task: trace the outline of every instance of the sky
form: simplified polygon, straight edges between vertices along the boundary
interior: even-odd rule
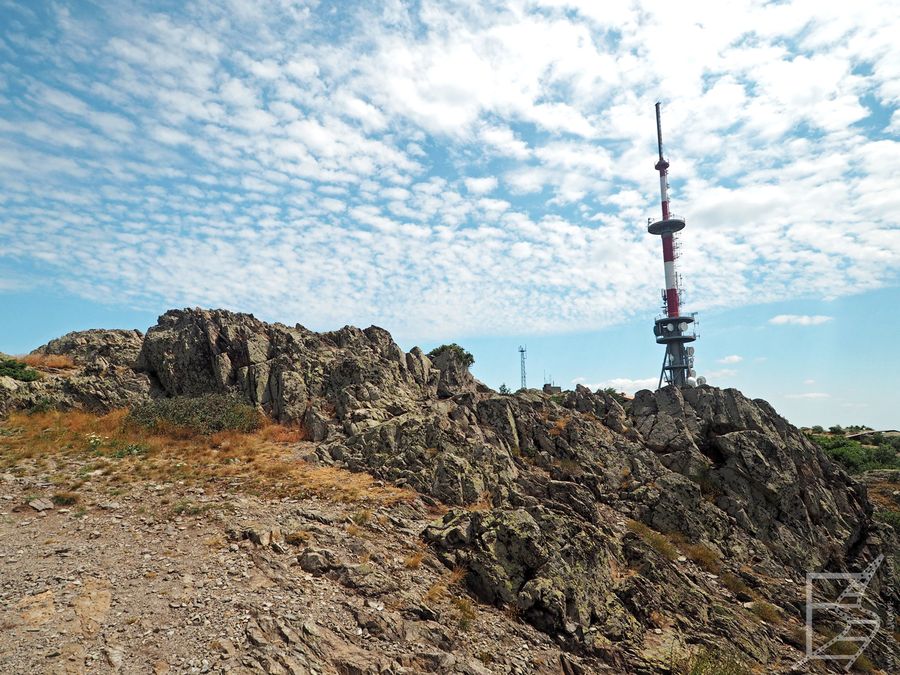
[[[346,325],[382,325],[405,348],[460,342],[475,355],[474,374],[491,386],[519,387],[519,345],[528,345],[528,384],[612,386],[629,392],[656,384],[663,355],[652,334],[663,278],[660,240],[646,232],[647,219],[660,217],[654,103],[661,100],[672,209],[688,223],[679,236],[684,311],[698,313],[697,370],[713,384],[765,399],[796,424],[863,423],[882,428],[900,428],[900,362],[894,337],[900,332],[900,112],[900,11],[895,0],[737,2],[598,2],[591,0],[352,2],[300,1],[0,2],[0,351],[21,354],[67,331],[95,327],[148,327],[169,307],[204,306],[251,312],[263,319],[328,331]]]

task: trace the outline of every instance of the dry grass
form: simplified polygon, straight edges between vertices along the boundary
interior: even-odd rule
[[[751,595],[751,590],[741,578],[731,573],[727,573],[721,577],[722,584],[729,590],[736,595],[742,594],[747,595]]]
[[[695,563],[706,571],[717,575],[721,573],[722,569],[722,563],[721,556],[713,549],[701,543],[691,543],[683,536],[674,534],[671,538],[673,542],[687,558]]]
[[[488,491],[482,492],[477,501],[464,506],[464,509],[470,512],[477,512],[490,510],[493,506],[492,501],[492,494]]]
[[[463,631],[468,631],[476,617],[476,613],[475,608],[471,600],[467,597],[451,598],[451,603],[456,610],[456,618],[458,627]]]
[[[79,500],[79,496],[75,491],[56,492],[52,497],[53,503],[58,506],[70,506],[76,504]]]
[[[570,416],[565,416],[556,420],[554,424],[548,432],[549,436],[554,437],[559,437],[567,427],[571,421],[572,417]]]
[[[39,354],[30,354],[22,356],[16,357],[16,359],[37,370],[68,370],[77,368],[77,366],[71,357],[67,355]]]
[[[371,521],[373,515],[371,509],[360,509],[352,514],[350,517],[352,523],[361,528]]]
[[[404,559],[404,566],[408,569],[418,569],[421,565],[421,564],[424,559],[425,553],[422,549],[411,554]]]
[[[292,443],[302,431],[270,423],[255,431],[246,433],[227,431],[208,436],[172,436],[126,423],[127,410],[119,410],[100,416],[81,411],[51,411],[32,414],[12,413],[0,426],[0,469],[21,472],[40,470],[82,479],[90,475],[94,482],[105,480],[110,488],[137,481],[174,482],[209,485],[221,484],[271,498],[316,496],[338,502],[389,505],[413,499],[415,495],[412,491],[389,486],[379,486],[370,475],[332,467],[311,465],[297,458]]]
[[[774,605],[765,601],[756,601],[751,608],[751,612],[764,621],[771,624],[778,624],[782,621],[782,617],[778,608]]]
[[[308,541],[312,538],[312,534],[306,530],[295,530],[284,535],[285,541],[288,545],[298,546]]]
[[[435,603],[445,598],[449,593],[451,587],[462,583],[467,573],[464,568],[458,567],[450,572],[442,576],[441,579],[430,587],[423,597],[423,601],[427,603]]]
[[[654,530],[639,521],[629,520],[627,524],[627,528],[639,536],[652,548],[658,553],[670,561],[674,561],[678,558],[679,552],[667,536]]]
[[[899,488],[897,483],[882,481],[868,484],[868,496],[878,509],[887,511],[896,510],[900,507],[900,498],[892,496]]]

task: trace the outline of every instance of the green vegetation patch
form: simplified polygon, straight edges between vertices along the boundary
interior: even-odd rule
[[[432,360],[448,352],[452,354],[454,358],[467,367],[471,367],[474,363],[474,358],[472,354],[456,343],[452,343],[439,346],[431,351],[428,355]]]
[[[40,379],[40,374],[36,371],[30,368],[24,363],[12,358],[6,358],[0,357],[0,376],[6,376],[18,381],[29,382]]]
[[[127,417],[129,422],[160,432],[178,432],[190,435],[208,435],[224,431],[250,432],[260,427],[262,423],[262,416],[256,408],[233,395],[221,394],[209,394],[196,397],[179,397],[154,399],[132,409]]]
[[[900,469],[900,437],[888,439],[880,435],[876,435],[875,445],[865,445],[857,441],[840,436],[834,436],[811,434],[810,438],[821,447],[830,458],[843,466],[850,474],[856,474],[875,469]]]
[[[900,532],[900,511],[888,510],[876,511],[874,515],[875,519],[879,520],[888,524]]]
[[[752,671],[738,656],[727,651],[717,649],[703,648],[674,671],[686,675],[751,675]]]

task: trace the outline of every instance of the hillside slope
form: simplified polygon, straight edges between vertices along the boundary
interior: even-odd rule
[[[895,531],[874,519],[866,491],[764,401],[747,399],[738,391],[705,387],[640,392],[626,410],[610,396],[581,387],[553,398],[531,390],[503,397],[477,382],[450,351],[432,361],[417,348],[406,354],[383,329],[350,327],[324,334],[222,311],[172,310],[145,334],[108,330],[68,335],[36,351],[70,356],[78,367],[31,383],[0,382],[0,409],[78,407],[102,412],[156,397],[231,392],[264,409],[272,418],[299,431],[304,441],[300,460],[322,468],[369,474],[416,493],[421,526],[410,528],[449,569],[457,569],[474,600],[511,631],[520,619],[541,632],[555,649],[573,655],[565,667],[640,673],[667,672],[701,653],[721,653],[767,672],[784,671],[801,656],[805,571],[860,569],[880,553],[896,554]],[[885,564],[871,585],[882,610],[900,601],[895,565]],[[865,654],[885,667],[896,645],[884,630]],[[500,672],[534,672],[501,659],[481,666]],[[399,652],[415,653],[415,642],[393,635]],[[398,664],[412,672],[446,672],[442,667]],[[376,595],[385,602],[403,602],[387,591]],[[425,519],[423,508],[443,511]]]

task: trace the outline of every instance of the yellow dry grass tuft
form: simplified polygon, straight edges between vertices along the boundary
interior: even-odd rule
[[[567,427],[571,421],[572,417],[570,416],[565,416],[556,420],[554,424],[548,432],[551,437],[556,437],[562,434],[562,433]]]
[[[37,370],[68,370],[77,368],[77,366],[71,357],[67,355],[41,354],[30,354],[22,356],[16,357],[16,359]]]
[[[676,560],[678,556],[678,551],[667,536],[652,529],[643,523],[630,519],[627,523],[627,528],[636,534],[658,553],[670,561]]]
[[[460,567],[456,567],[450,572],[444,575],[430,587],[423,597],[423,601],[427,603],[434,603],[444,599],[448,595],[450,587],[462,583],[468,571]]]
[[[116,487],[132,482],[146,480],[161,482],[183,481],[187,484],[222,485],[273,498],[315,496],[339,502],[390,505],[412,500],[416,495],[413,491],[378,484],[372,476],[327,466],[315,466],[297,458],[294,443],[301,431],[270,423],[250,433],[227,431],[210,436],[169,434],[126,423],[127,411],[121,409],[102,416],[75,410],[43,412],[33,414],[13,413],[0,424],[0,468],[19,471],[38,468],[36,462],[52,462],[53,474],[84,476],[94,472]]]
[[[411,554],[404,559],[404,566],[409,569],[418,569],[421,565],[421,564],[424,559],[425,553],[422,549]]]

